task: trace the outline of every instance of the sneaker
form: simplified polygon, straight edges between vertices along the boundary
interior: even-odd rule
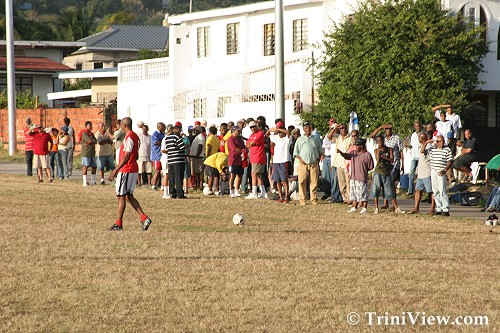
[[[221,195],[220,191],[215,191],[214,194],[216,196],[221,196]]]
[[[169,194],[165,194],[161,197],[164,199],[171,199],[171,196]]]
[[[367,214],[367,209],[364,207],[362,207],[360,211],[360,214]]]
[[[88,182],[83,182],[83,186],[85,187],[90,185],[89,184]]]
[[[357,208],[353,207],[352,207],[346,212],[351,213],[357,212]]]
[[[94,182],[92,183],[90,183],[89,186],[94,186],[97,184]]]
[[[443,214],[443,212],[441,212],[437,211],[432,214],[435,216],[439,216]]]
[[[283,202],[284,204],[288,204],[289,202],[289,200],[288,199],[284,199]]]
[[[122,231],[123,229],[123,227],[117,225],[117,224],[113,224],[115,225],[111,226],[110,231]]]
[[[234,196],[236,197],[240,197],[241,195],[239,191],[237,190],[234,191]]]
[[[379,208],[375,208],[373,213],[375,214],[379,214]]]
[[[53,183],[54,181],[54,179],[52,177],[49,181],[49,183]]]
[[[444,212],[443,211],[442,216],[450,216],[450,213],[448,212]]]
[[[406,212],[404,211],[403,211],[399,208],[401,207],[396,207],[394,211],[396,214],[402,214]]]
[[[253,192],[251,193],[247,196],[246,195],[245,199],[258,199],[259,197],[255,194]]]
[[[65,179],[61,176],[59,176],[58,179],[60,180]]]
[[[485,220],[483,223],[483,225],[491,226],[493,225],[493,221],[491,220]]]
[[[142,223],[142,227],[143,231],[147,231],[149,227],[152,222],[152,221],[148,216]]]
[[[232,198],[236,198],[236,195],[233,193],[231,193],[230,196]]]
[[[283,203],[284,200],[281,198],[279,198],[275,201],[278,203]]]
[[[104,186],[105,185],[105,181],[103,180],[101,180],[100,183],[101,186]]]
[[[258,198],[264,199],[268,199],[268,194],[266,193],[262,193],[258,195]]]
[[[273,188],[270,190],[272,194],[276,194],[277,192],[277,190]]]

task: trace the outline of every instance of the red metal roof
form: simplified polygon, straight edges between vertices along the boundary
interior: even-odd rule
[[[74,70],[74,69],[52,60],[47,58],[37,57],[16,57],[15,60],[15,67],[16,71],[33,71],[54,72]],[[0,57],[0,69],[6,70],[7,66],[7,57]]]

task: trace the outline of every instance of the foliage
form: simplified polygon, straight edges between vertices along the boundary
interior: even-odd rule
[[[143,60],[157,58],[168,57],[169,55],[168,49],[167,49],[163,51],[157,51],[149,49],[141,49],[138,54],[136,60]]]
[[[370,132],[382,123],[392,122],[402,135],[410,131],[414,120],[432,119],[431,106],[451,102],[456,108],[457,113],[463,113],[469,104],[467,97],[479,83],[478,75],[482,67],[479,62],[486,52],[486,46],[479,36],[484,27],[477,28],[463,22],[459,15],[442,10],[439,0],[390,0],[382,2],[370,0],[360,5],[352,18],[336,25],[332,31],[326,33],[322,46],[324,58],[313,64],[316,68],[320,101],[314,112],[304,112],[302,118],[316,123],[321,130],[326,130],[326,119],[333,117],[342,122],[348,121],[350,112],[357,111],[361,130]]]
[[[31,90],[27,90],[23,91],[18,91],[16,94],[16,108],[23,109],[32,109],[36,108],[36,97],[32,96]],[[0,109],[4,109],[8,107],[8,102],[7,91],[5,90],[1,92],[0,97]]]
[[[70,82],[72,81],[68,79],[64,80],[64,90],[66,91],[79,90],[86,89],[90,89],[91,87],[92,80],[88,78],[80,78],[82,79],[78,79],[74,82]]]
[[[118,12],[106,15],[104,17],[99,23],[97,27],[96,31],[99,32],[106,30],[109,26],[114,25],[123,25],[130,24],[134,23],[136,19],[136,15],[132,12],[128,11],[120,11]]]

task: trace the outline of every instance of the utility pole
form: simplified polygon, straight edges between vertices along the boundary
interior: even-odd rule
[[[284,43],[283,8],[283,0],[275,0],[275,112],[276,118],[281,118],[285,121],[285,107],[284,92],[285,88],[284,75]]]
[[[14,46],[13,9],[12,0],[5,0],[6,25],[7,69],[7,86],[8,108],[8,118],[9,140],[9,155],[12,156],[15,154],[17,146],[16,125],[16,109],[15,86],[15,69]]]

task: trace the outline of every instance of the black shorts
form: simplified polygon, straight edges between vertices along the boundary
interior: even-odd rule
[[[209,177],[219,177],[220,174],[218,170],[217,169],[207,165],[205,165],[205,175]]]
[[[461,168],[468,168],[470,169],[471,164],[476,160],[474,155],[470,154],[462,154],[464,155],[460,155],[457,159],[455,159],[453,163],[453,167],[454,169]]]
[[[238,175],[243,175],[244,171],[244,169],[241,165],[239,166],[229,166],[229,172]]]

